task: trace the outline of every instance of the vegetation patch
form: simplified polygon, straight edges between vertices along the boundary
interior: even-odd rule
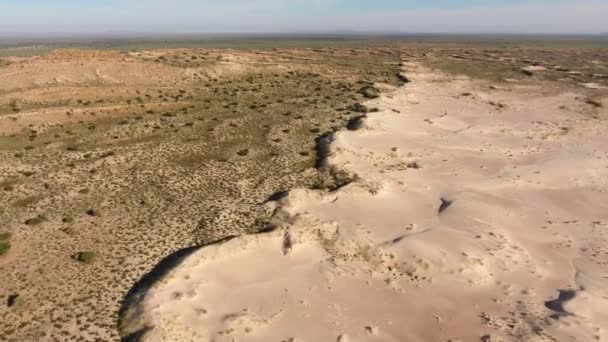
[[[46,216],[42,215],[38,215],[38,216],[31,218],[27,219],[24,223],[27,225],[34,226],[32,225],[37,225],[47,220]]]
[[[12,234],[8,233],[0,233],[0,256],[7,254],[11,247],[10,239]]]
[[[88,264],[92,263],[96,257],[96,253],[89,251],[81,251],[83,252],[78,252],[71,255],[71,258],[76,261],[81,263]]]
[[[360,92],[365,98],[370,99],[374,99],[379,97],[380,96],[380,92],[375,87],[371,86],[366,86],[361,89]]]

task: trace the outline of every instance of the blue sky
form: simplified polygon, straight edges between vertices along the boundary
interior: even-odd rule
[[[608,0],[423,0],[196,0],[0,0],[0,32],[182,32],[216,33],[221,32],[325,32],[348,31],[373,32],[385,31],[396,32],[513,33],[587,33],[608,32]]]

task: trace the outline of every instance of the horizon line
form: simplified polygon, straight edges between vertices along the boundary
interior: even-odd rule
[[[68,36],[75,37],[85,37],[106,36],[131,38],[161,36],[207,36],[209,37],[234,36],[325,36],[364,37],[401,36],[405,37],[410,36],[499,36],[508,37],[513,36],[517,37],[526,36],[584,37],[587,36],[608,36],[608,32],[589,32],[583,33],[561,32],[511,32],[507,31],[501,32],[485,32],[453,31],[445,32],[413,31],[409,32],[397,31],[368,31],[346,30],[334,30],[332,31],[265,31],[251,32],[239,31],[211,32],[189,31],[174,32],[162,31],[97,31],[85,32],[63,31],[44,32],[10,31],[0,31],[0,38],[14,37],[19,38],[25,36],[32,38],[42,37],[46,38],[50,38],[54,37],[61,38]]]

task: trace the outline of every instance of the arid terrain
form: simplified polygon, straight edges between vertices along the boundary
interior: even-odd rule
[[[341,341],[605,341],[608,334],[608,168],[608,48],[594,46],[407,43],[397,41],[383,46],[235,49],[202,48],[131,50],[58,49],[38,56],[0,58],[0,294],[0,341]]]

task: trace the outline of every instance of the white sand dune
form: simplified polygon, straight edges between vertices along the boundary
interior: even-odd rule
[[[541,87],[525,87],[513,84],[507,89],[489,89],[485,83],[438,74],[413,63],[405,65],[405,72],[413,82],[370,103],[382,110],[367,117],[364,127],[358,131],[337,133],[329,163],[359,175],[359,180],[333,193],[295,189],[282,201],[268,204],[280,229],[267,233],[240,237],[198,250],[151,290],[141,304],[145,313],[136,321],[152,328],[144,338],[149,341],[590,341],[608,339],[608,128],[604,119],[594,119],[590,113],[597,110],[580,99],[581,95]]]

